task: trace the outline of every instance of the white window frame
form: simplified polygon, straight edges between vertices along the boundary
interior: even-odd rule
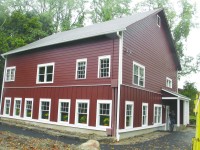
[[[70,114],[71,100],[69,99],[59,99],[58,113],[58,118],[57,116],[58,120],[57,121],[61,123],[67,123],[68,124],[70,120]],[[68,114],[68,121],[67,122],[65,121],[61,121],[60,111],[61,107],[61,103],[62,103],[65,102],[69,103]]]
[[[4,115],[6,116],[10,116],[11,106],[11,98],[9,97],[5,97],[4,102]],[[10,101],[9,104],[9,114],[6,114],[6,102],[7,100]]]
[[[155,126],[157,124],[162,124],[162,105],[160,104],[154,104],[154,122]],[[160,122],[155,122],[155,115],[158,117],[158,114],[156,114],[155,113],[156,108],[161,108],[160,118]],[[158,111],[156,112],[158,113]],[[156,119],[158,120],[158,118]]]
[[[96,127],[101,128],[105,128],[103,129],[110,128],[111,128],[112,112],[112,100],[97,100],[97,105],[96,120]],[[110,104],[109,116],[110,118],[109,122],[109,126],[104,126],[100,125],[100,104]]]
[[[161,25],[161,19],[159,15],[157,15],[157,24],[159,28]]]
[[[132,128],[133,128],[133,124],[134,118],[133,119],[134,115],[134,102],[132,101],[126,101],[125,104],[125,129]],[[132,115],[131,113],[132,116],[131,121],[131,125],[130,126],[126,126],[126,122],[127,112],[127,105],[131,105],[132,107],[131,112],[132,110]]]
[[[90,106],[90,100],[88,99],[77,99],[76,102],[76,107],[75,120],[75,124],[79,126],[88,126],[89,124],[89,114],[90,110],[89,112]],[[87,120],[86,124],[80,123],[78,121],[79,117],[78,119],[78,104],[81,103],[87,103]]]
[[[144,126],[148,126],[148,103],[142,103],[142,124],[143,128]],[[143,106],[146,106],[147,107],[146,114],[147,112],[146,119],[146,124],[143,124]]]
[[[82,58],[84,59],[77,59],[76,62],[76,74],[75,79],[79,79],[77,80],[81,79],[79,80],[83,79],[86,79],[87,71],[87,58]],[[78,71],[77,73],[78,69],[78,63],[80,62],[85,62],[85,78],[78,78]]]
[[[21,113],[22,109],[21,111],[22,103],[22,98],[14,98],[14,103],[13,112],[13,116],[17,117],[21,117]],[[20,110],[19,115],[16,115],[16,110],[15,112],[16,108],[15,109],[16,105],[16,101],[20,101],[20,109],[19,107]]]
[[[53,83],[54,81],[54,76],[55,64],[53,61],[52,63],[38,64],[37,67],[37,71],[36,84],[40,84]],[[47,76],[46,72],[47,68],[46,70],[47,66],[53,66],[52,81],[47,82]],[[45,71],[44,82],[40,82],[39,79],[39,68],[41,67],[45,67]]]
[[[110,78],[111,62],[111,56],[109,55],[105,55],[103,56],[99,56],[98,59],[98,78]],[[108,57],[109,61],[109,73],[107,74],[110,74],[106,77],[101,77],[100,74],[100,70],[101,66],[100,65],[100,61],[103,59],[107,59]]]
[[[145,66],[142,65],[138,63],[133,61],[133,68],[132,66],[133,69],[132,74],[133,72],[132,77],[132,84],[142,87],[145,87]],[[140,68],[143,68],[144,72],[144,75],[143,86],[142,86],[139,84],[140,76],[138,76],[138,84],[135,84],[134,81],[134,65],[136,65]],[[139,72],[140,69],[137,71]],[[141,73],[139,73],[139,74],[140,74]]]
[[[6,67],[5,81],[6,82],[10,82],[15,81],[15,80],[16,66],[12,66],[10,67]],[[11,79],[11,70],[13,70],[14,68],[14,76],[12,80]],[[7,79],[7,74],[8,70],[10,70],[9,79]]]
[[[168,77],[166,77],[166,87],[171,88],[172,88],[172,79]]]
[[[43,98],[40,99],[39,108],[39,118],[38,116],[39,120],[46,121],[50,121],[51,113],[51,99]],[[43,119],[41,116],[42,112],[40,111],[42,111],[41,106],[42,102],[49,102],[49,112],[48,119]]]
[[[28,119],[32,119],[33,113],[33,105],[34,107],[33,102],[34,104],[33,98],[25,98],[24,111],[24,118]],[[31,116],[29,118],[26,113],[27,108],[26,110],[27,105],[27,101],[31,101],[32,103],[31,112]]]

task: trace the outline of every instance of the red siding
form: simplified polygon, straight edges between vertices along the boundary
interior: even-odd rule
[[[8,59],[7,66],[16,66],[16,77],[14,82],[6,82],[4,87],[24,87],[37,86],[41,86],[46,85],[44,84],[36,84],[37,65],[45,63],[55,62],[54,82],[53,84],[45,84],[51,86],[60,85],[71,85],[94,84],[110,84],[112,79],[118,79],[118,53],[119,44],[118,39],[113,38],[109,38],[105,36],[102,37],[95,38],[64,44],[46,48],[42,48],[38,50],[34,50],[9,56]],[[111,78],[97,79],[98,69],[98,56],[102,56],[104,55],[111,55],[111,62],[112,60],[111,69]],[[76,59],[80,59],[82,58],[87,58],[87,79],[81,80],[75,80],[76,64]]]
[[[166,77],[172,78],[173,82],[173,88],[169,90],[177,91],[177,81],[176,66],[166,35],[165,30],[162,23],[160,29],[157,25],[157,18],[156,14],[148,17],[134,24],[130,25],[124,33],[124,40],[123,63],[123,84],[133,85],[132,84],[133,61],[145,66],[145,88],[157,92],[161,92],[161,88],[166,88]],[[129,51],[128,53],[125,51]]]
[[[142,103],[148,103],[148,125],[152,125],[153,121],[154,105],[155,104],[162,104],[161,98],[161,94],[154,93],[147,91],[142,90],[132,87],[125,86],[121,86],[121,91],[120,110],[120,129],[124,129],[125,121],[125,101],[133,101],[134,103],[134,127],[141,127],[142,123]],[[162,118],[163,120],[163,124],[165,121],[165,109],[161,109],[163,110],[163,114]]]
[[[46,98],[51,99],[51,110],[50,121],[56,122],[57,120],[58,106],[58,100],[61,99],[71,99],[70,122],[72,124],[74,124],[75,118],[75,109],[76,99],[88,99],[90,100],[89,121],[89,126],[96,126],[96,105],[97,99],[108,100],[112,100],[112,88],[109,86],[95,86],[91,87],[90,86],[86,87],[73,87],[53,88],[50,87],[46,88],[35,88],[19,89],[13,88],[9,89],[5,89],[4,95],[2,103],[2,110],[1,114],[3,113],[4,99],[6,97],[11,97],[11,116],[13,116],[13,112],[14,98],[18,97],[22,98],[22,110],[21,117],[23,117],[24,105],[25,98],[33,98],[34,100],[33,115],[33,119],[38,119],[39,107],[39,102],[40,98]]]

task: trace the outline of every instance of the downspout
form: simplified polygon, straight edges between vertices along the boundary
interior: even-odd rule
[[[1,94],[0,105],[0,114],[1,116],[1,111],[2,105],[1,107],[2,103],[3,93],[5,80],[5,75],[7,63],[7,59],[2,55],[1,55],[4,60],[5,58],[4,69],[3,77],[2,86]]]
[[[119,59],[118,74],[118,93],[117,108],[117,121],[116,134],[116,138],[118,142],[120,138],[119,131],[119,119],[120,115],[119,117],[120,113],[120,92],[122,81],[122,62],[123,46],[123,33],[122,31],[120,36],[120,32],[118,30],[117,35],[119,38]]]

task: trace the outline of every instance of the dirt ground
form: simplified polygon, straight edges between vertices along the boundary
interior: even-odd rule
[[[52,150],[61,150],[66,149],[64,150],[69,150],[71,149],[69,144],[66,144],[61,142],[48,139],[33,138],[31,137],[21,135],[17,135],[13,133],[11,133],[7,131],[0,131],[0,149],[3,150],[14,150],[18,149],[25,150],[39,150],[37,149],[47,150],[51,149]]]

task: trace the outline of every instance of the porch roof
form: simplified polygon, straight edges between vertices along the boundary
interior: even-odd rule
[[[163,89],[161,90],[163,94],[162,98],[163,100],[172,99],[176,99],[174,100],[178,99],[183,100],[187,100],[185,101],[191,100],[191,99],[181,94],[177,93],[173,91],[165,90],[167,89]]]

